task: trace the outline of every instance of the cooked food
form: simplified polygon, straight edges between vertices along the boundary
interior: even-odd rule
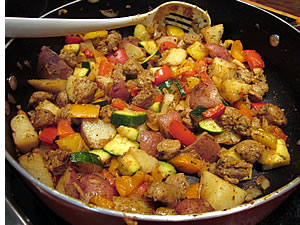
[[[291,159],[286,143],[287,137],[281,128],[288,123],[282,109],[270,103],[262,103],[263,97],[268,90],[267,80],[263,70],[265,66],[262,58],[256,50],[250,49],[243,50],[242,40],[221,40],[224,29],[223,24],[203,28],[199,33],[186,33],[180,28],[172,26],[161,27],[159,32],[151,33],[149,29],[140,24],[135,27],[133,36],[124,37],[117,31],[99,31],[66,37],[66,41],[59,52],[54,52],[50,47],[42,46],[38,61],[38,74],[41,79],[28,80],[35,90],[27,103],[31,110],[26,113],[21,110],[11,121],[12,134],[17,151],[21,154],[19,161],[20,165],[41,182],[62,193],[82,201],[92,207],[102,207],[132,213],[167,215],[197,214],[232,208],[263,195],[267,188],[271,185],[267,177],[252,176],[254,169],[258,167],[267,170],[290,164]],[[239,185],[249,181],[251,185]],[[191,183],[191,175],[195,178]]]

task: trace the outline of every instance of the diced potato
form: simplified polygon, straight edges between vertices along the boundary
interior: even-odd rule
[[[259,160],[257,161],[262,164],[263,164],[263,168],[264,170],[268,170],[282,166],[289,165],[291,160],[290,155],[287,148],[285,141],[282,139],[277,139],[277,145],[276,149],[272,149],[268,148],[264,151],[263,151],[261,156]]]
[[[38,149],[36,149],[31,152],[24,155],[18,158],[18,160],[21,166],[30,174],[41,182],[50,187],[50,188],[54,188],[54,187],[51,175]]]
[[[39,90],[45,91],[53,93],[59,93],[60,91],[64,91],[66,87],[66,80],[59,80],[41,79],[36,79],[31,80],[26,81],[35,88]]]
[[[218,89],[221,96],[227,101],[231,103],[233,103],[241,99],[242,95],[243,94],[247,94],[250,90],[252,87],[252,86],[243,82],[239,80],[233,79],[226,79],[225,81],[224,79],[220,86],[217,86]]]
[[[83,119],[82,121],[81,128],[81,132],[82,136],[88,145],[91,149],[99,149],[104,147],[116,134],[116,131],[115,126],[109,123],[106,123],[99,119]]]
[[[134,157],[140,165],[141,166],[141,170],[146,173],[150,173],[153,169],[159,167],[159,161],[155,158],[149,155],[143,150],[138,149],[134,148],[132,148],[129,150],[129,154],[133,155]]]
[[[208,26],[201,29],[201,33],[202,33],[204,37],[206,42],[209,43],[219,43],[223,34],[224,30],[224,28],[223,24],[219,24],[211,27]]]
[[[232,63],[220,58],[216,57],[215,57],[209,68],[210,68],[209,72],[210,76],[216,76],[222,79],[226,79],[233,78],[233,76],[235,73],[237,69],[237,68],[236,64]]]
[[[169,53],[166,58],[163,58],[160,62],[159,61],[160,65],[165,65],[172,66],[179,65],[186,59],[187,55],[187,54],[186,50],[179,48],[174,48],[170,49]]]
[[[244,190],[235,185],[232,184],[207,171],[205,171],[201,174],[201,178],[200,182],[201,186],[201,191],[200,195],[202,199],[206,200],[216,210],[222,210],[227,209],[238,206],[243,203],[247,194]]]
[[[62,176],[60,177],[56,186],[56,190],[60,192],[61,193],[66,194],[65,190],[65,186],[70,183],[71,172],[70,174],[70,172],[71,168],[67,168]]]
[[[60,118],[59,117],[61,113],[61,109],[57,106],[51,102],[47,100],[43,100],[45,101],[39,103],[39,105],[35,107],[36,111],[38,109],[43,109],[48,110],[53,113],[56,117],[56,118]]]
[[[39,140],[38,135],[31,123],[29,119],[25,113],[23,113],[16,115],[11,121],[11,126],[13,139],[16,146],[22,153],[26,153],[33,149],[37,147],[39,143]]]
[[[208,54],[208,49],[201,43],[197,41],[195,42],[187,48],[187,52],[193,59],[198,60],[199,60],[207,56]]]
[[[69,135],[63,138],[56,140],[56,143],[60,149],[68,148],[69,149],[73,152],[84,152],[89,151],[89,148],[84,141],[79,133],[76,133]]]
[[[74,76],[69,76],[66,83],[66,89],[68,97],[72,102],[75,102],[75,96],[74,92],[75,86],[75,80],[78,79],[80,79]]]

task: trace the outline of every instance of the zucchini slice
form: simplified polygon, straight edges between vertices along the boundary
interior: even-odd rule
[[[199,124],[200,128],[201,128],[211,133],[222,133],[224,130],[215,122],[216,121],[210,118],[207,119],[205,119],[199,122]]]
[[[163,178],[166,178],[167,176],[176,174],[176,170],[174,166],[169,163],[163,161],[159,161],[159,165],[160,164],[158,168],[158,171],[162,174]]]
[[[141,167],[137,160],[130,154],[123,154],[125,155],[121,156],[118,158],[119,164],[118,170],[119,170],[122,176],[130,176],[134,174],[136,172],[141,169]]]
[[[108,101],[105,99],[98,99],[98,100],[91,102],[88,104],[96,105],[100,105],[100,107],[102,107],[106,105],[108,105]]]
[[[139,130],[132,127],[122,126],[121,126],[117,128],[118,133],[128,138],[129,140],[136,141],[139,135]]]
[[[119,134],[117,134],[113,139],[104,146],[104,150],[113,155],[117,155],[118,156],[122,155],[126,152],[129,151],[130,148],[138,148],[139,146],[139,144],[137,142],[129,140],[129,139]]]
[[[186,94],[184,88],[177,79],[176,81],[175,79],[175,83],[181,96],[182,97],[186,96]]]
[[[76,54],[76,56],[80,49],[80,44],[68,44],[64,45],[64,46],[62,50],[65,51],[70,51]]]
[[[117,126],[121,126],[122,125],[130,127],[135,127],[142,124],[146,121],[147,117],[147,113],[145,112],[141,112],[130,110],[118,110],[114,112],[113,111],[111,118],[111,123]]]
[[[149,39],[151,40],[143,41],[139,42],[140,45],[144,48],[147,53],[151,55],[156,53],[158,51],[158,47],[156,43],[153,39]]]
[[[88,173],[93,173],[101,171],[103,167],[102,162],[99,160],[97,155],[89,152],[74,152],[70,154],[70,160],[75,168],[74,169],[79,172]]]
[[[92,150],[88,152],[91,153],[96,154],[103,164],[111,158],[111,155],[107,152],[101,149],[95,149],[97,150]]]
[[[161,102],[154,102],[150,107],[149,109],[153,111],[158,113],[159,111],[160,113],[161,107]]]
[[[83,77],[88,75],[90,71],[88,68],[75,68],[73,74],[75,77]]]

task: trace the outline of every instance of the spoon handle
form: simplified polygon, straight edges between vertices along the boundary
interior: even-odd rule
[[[73,34],[84,33],[94,31],[119,28],[127,26],[135,25],[139,23],[144,19],[142,15],[137,16],[132,16],[119,18],[105,19],[65,19],[43,18],[32,18],[10,17],[5,17],[5,36],[8,37],[20,38],[45,37],[63,36]]]

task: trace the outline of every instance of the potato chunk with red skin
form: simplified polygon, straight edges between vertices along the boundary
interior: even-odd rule
[[[203,213],[207,212],[214,211],[213,207],[207,202],[205,200],[198,198],[192,198],[190,199],[186,199],[178,203],[176,207],[175,208],[175,212],[182,215],[185,214],[196,214]]]

